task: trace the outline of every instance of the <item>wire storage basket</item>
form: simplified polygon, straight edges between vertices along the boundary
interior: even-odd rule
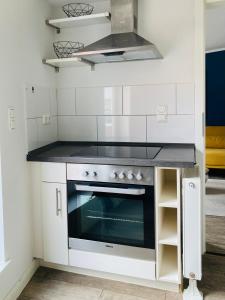
[[[94,10],[94,6],[90,5],[91,4],[79,3],[71,3],[64,5],[62,8],[65,13],[68,17],[76,17],[88,15],[92,14],[93,10]]]
[[[84,44],[79,42],[65,41],[59,41],[54,43],[53,44],[54,50],[58,58],[68,58],[72,57],[74,53],[75,53],[81,49],[84,48]]]

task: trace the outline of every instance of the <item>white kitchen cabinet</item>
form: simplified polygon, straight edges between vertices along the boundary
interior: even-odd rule
[[[44,248],[43,253],[43,259],[48,262],[65,265],[68,265],[68,250],[67,217],[66,184],[50,183],[42,182],[42,206],[43,228],[43,244]]]
[[[29,176],[29,189],[30,197],[32,205],[32,219],[33,237],[32,235],[33,243],[33,257],[42,259],[43,257],[43,237],[42,216],[41,195],[41,163],[37,162],[29,162],[28,164]]]
[[[66,164],[64,163],[42,162],[44,163],[41,163],[41,180],[42,182],[61,183],[66,183]]]

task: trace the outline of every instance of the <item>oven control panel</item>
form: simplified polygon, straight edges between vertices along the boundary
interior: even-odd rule
[[[133,184],[146,185],[154,185],[154,167],[140,167],[108,165],[80,164],[67,164],[67,180],[88,181],[99,182],[122,183]]]

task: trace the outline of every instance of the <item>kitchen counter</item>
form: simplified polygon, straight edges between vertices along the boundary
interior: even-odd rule
[[[50,162],[89,164],[107,164],[141,166],[148,166],[188,168],[193,168],[196,162],[195,157],[195,148],[194,144],[146,144],[128,143],[108,143],[86,142],[55,142],[39,149],[29,152],[27,156],[27,161]]]

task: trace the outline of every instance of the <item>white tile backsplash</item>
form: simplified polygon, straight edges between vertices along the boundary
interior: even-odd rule
[[[122,87],[91,87],[87,88],[76,88],[76,111],[77,115],[122,115]]]
[[[195,94],[194,85],[192,84],[178,84],[177,87],[177,114],[194,114],[195,110]]]
[[[130,142],[191,143],[195,141],[194,110],[195,103],[194,84],[183,83],[181,84],[166,84],[138,86],[131,86],[66,88],[58,89],[57,91],[53,88],[40,87],[34,86],[34,93],[31,85],[27,87],[26,93],[27,128],[28,144],[29,151],[53,142],[58,140],[65,141],[97,141]],[[51,123],[47,125],[42,124],[42,114],[51,114]],[[156,114],[165,109],[169,116],[165,119]]]
[[[75,101],[75,88],[64,88],[62,89],[58,89],[57,92],[58,113],[58,115],[62,116],[65,115],[74,115],[76,114]]]
[[[96,141],[97,139],[97,124],[96,117],[86,116],[87,117],[71,116],[59,116],[58,119],[58,137],[60,141]]]
[[[37,123],[37,119],[28,119],[27,122],[27,143],[28,151],[31,151],[37,148],[38,148],[38,132]]]
[[[57,117],[52,117],[50,123],[45,125],[42,124],[42,119],[40,118],[37,119],[38,137],[38,146],[41,147],[54,142],[57,141]]]
[[[157,121],[157,116],[147,116],[147,141],[154,143],[193,143],[195,135],[194,116],[192,115],[169,115],[167,121]]]
[[[122,116],[103,116],[98,118],[98,141],[105,141],[122,142],[120,141],[129,142],[146,142],[146,117]]]
[[[166,109],[169,114],[176,114],[176,88],[175,84],[169,84],[163,85],[156,85],[134,86],[128,86],[124,87],[124,92],[123,109],[124,115],[153,115],[157,114],[158,106],[166,106]]]

